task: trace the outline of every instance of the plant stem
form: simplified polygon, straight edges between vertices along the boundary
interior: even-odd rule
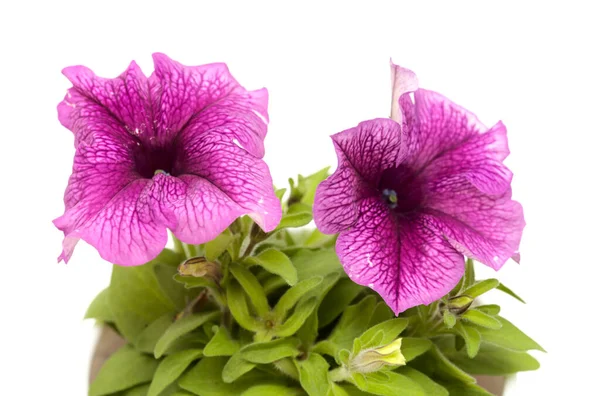
[[[350,373],[348,371],[345,367],[339,367],[335,369],[328,372],[329,376],[328,374],[330,380],[334,382],[340,382],[350,377]]]

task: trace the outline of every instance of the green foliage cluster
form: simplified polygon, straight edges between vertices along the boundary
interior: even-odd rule
[[[154,260],[140,267],[114,266],[110,286],[99,294],[85,316],[113,327],[128,343],[107,360],[89,390],[89,396],[142,396],[229,395],[262,396],[308,395],[313,396],[402,395],[490,395],[476,384],[473,374],[504,375],[538,368],[538,363],[527,351],[544,349],[500,315],[498,305],[478,305],[478,297],[494,288],[519,297],[495,279],[475,281],[472,262],[467,260],[465,276],[450,294],[428,306],[415,307],[396,317],[376,293],[351,281],[344,273],[334,251],[335,237],[325,235],[314,229],[302,228],[312,220],[312,203],[316,186],[327,174],[327,169],[292,182],[288,200],[283,200],[285,190],[276,190],[285,212],[279,227],[271,233],[265,234],[248,218],[240,219],[213,241],[197,246],[175,243],[175,250],[166,249]]]

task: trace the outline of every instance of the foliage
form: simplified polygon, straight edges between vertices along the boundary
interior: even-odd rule
[[[167,249],[153,261],[138,267],[114,267],[110,285],[92,303],[86,315],[115,328],[129,342],[105,363],[88,393],[92,396],[127,395],[215,395],[298,395],[321,396],[376,395],[435,395],[490,394],[477,385],[473,374],[504,375],[538,368],[539,364],[527,351],[543,348],[501,315],[498,305],[479,305],[479,297],[495,288],[521,299],[495,279],[476,281],[472,261],[466,260],[465,275],[452,292],[432,304],[409,309],[396,318],[378,295],[368,288],[354,284],[344,273],[334,251],[335,238],[304,226],[312,220],[311,207],[316,186],[328,174],[326,169],[291,183],[289,198],[283,200],[284,190],[277,190],[285,213],[282,222],[275,231],[265,234],[247,217],[239,219],[215,240],[200,246],[186,246],[177,241],[177,251]]]

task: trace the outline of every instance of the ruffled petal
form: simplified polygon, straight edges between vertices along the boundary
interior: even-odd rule
[[[199,244],[212,240],[222,232],[237,218],[247,212],[246,210],[231,199],[219,188],[207,180],[196,176],[186,175],[175,177],[163,174],[157,174],[142,194],[140,200],[148,211],[147,215],[155,221],[168,227],[178,239],[186,243]]]
[[[229,131],[226,126],[221,130],[252,153],[260,157],[265,153],[261,143],[266,133],[266,121],[268,121],[267,104],[268,99],[266,90],[247,92],[233,77],[224,63],[217,63],[198,66],[185,66],[161,53],[153,54],[155,71],[150,80],[152,96],[155,100],[157,130],[160,134],[155,137],[158,143],[171,139],[192,121],[194,117],[204,112],[209,112],[198,121],[196,132],[200,133],[204,130],[222,127],[227,119],[238,118],[237,126],[229,122]]]
[[[392,92],[391,119],[401,124],[407,120],[404,120],[403,112],[404,112],[410,108],[403,108],[400,103],[402,98],[403,105],[407,98],[411,105],[410,98],[407,94],[416,91],[418,88],[418,80],[416,74],[412,71],[395,64],[390,60],[391,78]]]
[[[197,176],[211,183],[229,197],[232,202],[244,209],[244,213],[249,215],[265,232],[271,231],[278,225],[282,215],[281,205],[274,192],[272,179],[266,163],[252,155],[242,148],[229,141],[228,137],[216,134],[205,136],[194,135],[195,138],[180,145],[181,152],[177,155],[182,162],[180,166],[184,169],[186,174]]]
[[[474,114],[459,106],[438,93],[422,89],[418,89],[414,94],[415,101],[414,106],[410,103],[408,93],[401,97],[401,104],[406,122],[406,164],[417,171],[425,167],[432,161],[443,154],[460,146],[473,136],[484,132],[488,130],[477,118]]]
[[[512,178],[512,173],[502,162],[509,153],[505,126],[500,122],[485,133],[472,136],[459,146],[443,153],[430,162],[420,175],[421,178],[435,184],[451,183],[453,178],[462,176],[471,182],[481,191],[487,194],[501,195],[509,188]]]
[[[360,214],[356,223],[352,229],[341,233],[337,239],[336,251],[346,272],[354,282],[369,287],[378,292],[396,314],[419,304],[428,304],[447,294],[458,282],[464,271],[464,258],[446,240],[427,225],[420,217],[401,220],[394,218],[386,204],[376,197],[363,200],[360,206]]]
[[[75,134],[75,147],[81,142],[86,141],[93,135],[99,133],[110,134],[124,141],[133,141],[138,137],[147,135],[153,127],[152,118],[152,111],[147,84],[147,80],[136,63],[132,61],[126,71],[118,77],[113,79],[107,79],[96,76],[91,70],[83,66],[66,67],[62,73],[72,82],[73,88],[69,89],[65,98],[58,106],[59,121]]]
[[[332,176],[320,184],[316,191],[314,209],[314,218],[319,229],[325,233],[334,233],[343,231],[354,223],[358,215],[357,206],[361,199],[376,195],[379,181],[383,170],[397,166],[398,154],[401,150],[402,138],[399,123],[389,119],[376,119],[360,123],[357,127],[346,130],[332,136],[338,159],[338,167]]]
[[[96,134],[89,137],[89,143],[81,143],[77,148],[74,160],[73,169],[64,197],[65,207],[65,214],[54,221],[55,225],[65,233],[63,252],[59,258],[68,261],[79,237],[78,231],[90,221],[121,191],[139,177],[133,170],[133,161],[129,149],[115,136],[104,134]]]
[[[81,238],[96,248],[103,259],[113,263],[126,266],[143,264],[155,258],[166,245],[168,239],[166,228],[162,225],[146,217],[140,199],[142,193],[146,188],[149,181],[140,179],[134,181],[114,196],[108,204],[104,206],[92,220],[85,224],[79,232]]]
[[[185,127],[178,135],[178,139],[184,142],[191,141],[200,138],[206,138],[212,135],[219,135],[226,138],[231,142],[244,148],[251,154],[259,158],[264,157],[264,139],[267,133],[267,121],[261,114],[266,114],[268,95],[266,88],[261,90],[238,93],[233,93],[219,100],[201,111],[189,120]],[[256,110],[264,107],[264,112]]]
[[[429,185],[429,194],[428,207],[424,210],[424,215],[431,227],[436,229],[446,237],[456,249],[465,255],[475,259],[497,270],[511,257],[518,257],[519,246],[525,224],[522,206],[518,202],[511,199],[511,188],[501,195],[489,195],[484,193],[465,178],[455,178],[445,180],[435,186]]]

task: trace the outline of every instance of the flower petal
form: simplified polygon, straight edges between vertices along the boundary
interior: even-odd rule
[[[405,219],[401,220],[394,218],[389,209],[380,199],[373,197],[361,202],[359,219],[353,228],[340,234],[337,241],[336,251],[346,272],[354,282],[369,287],[378,292],[396,314],[419,304],[428,304],[447,294],[458,282],[464,271],[464,258],[441,236],[432,231],[421,218]]]
[[[127,266],[144,264],[158,255],[166,245],[168,238],[165,227],[143,216],[143,212],[140,204],[140,196],[148,184],[148,180],[140,179],[134,181],[121,191],[98,213],[96,217],[81,230],[81,238],[96,248],[102,257],[109,262]]]
[[[184,141],[189,141],[201,137],[215,134],[227,137],[229,141],[239,145],[258,158],[262,158],[264,154],[264,139],[267,133],[267,124],[265,119],[257,109],[265,108],[262,114],[266,114],[268,95],[266,88],[261,90],[239,93],[233,93],[223,98],[196,114],[179,134],[178,138]]]
[[[139,179],[132,182],[119,192],[90,219],[65,235],[64,251],[61,257],[68,260],[76,242],[80,238],[86,241],[97,249],[102,258],[110,262],[128,266],[144,264],[158,255],[167,243],[167,235],[165,227],[144,217],[142,212],[138,206],[140,195],[146,187],[148,180]],[[55,224],[60,228],[70,213],[68,212],[62,217],[56,220]]]
[[[73,84],[73,88],[69,89],[65,98],[58,106],[59,119],[61,123],[75,134],[75,147],[82,141],[86,141],[92,134],[100,132],[107,133],[117,136],[124,141],[133,141],[137,137],[147,134],[153,127],[147,80],[136,63],[132,61],[126,71],[118,77],[113,79],[107,79],[96,76],[91,70],[83,66],[66,67],[62,72]]]
[[[455,178],[445,180],[435,188],[430,187],[428,207],[425,211],[428,224],[443,234],[457,250],[469,257],[473,258],[497,270],[502,267],[507,260],[513,256],[518,257],[518,249],[525,223],[522,206],[518,202],[511,199],[511,192],[510,188],[501,195],[497,196],[485,194],[466,179]]]
[[[55,225],[65,233],[65,242],[62,255],[59,259],[68,261],[79,237],[76,231],[81,229],[85,224],[93,219],[111,200],[117,194],[139,177],[132,171],[133,161],[127,147],[115,136],[107,134],[95,134],[88,137],[89,144],[83,141],[77,148],[74,160],[73,169],[64,197],[65,207],[65,214],[54,221]]]
[[[332,136],[338,159],[338,167],[333,175],[319,185],[316,192],[314,210],[314,218],[319,229],[325,233],[334,233],[343,231],[354,223],[358,214],[357,202],[366,197],[378,194],[377,190],[382,171],[388,168],[396,166],[402,139],[399,123],[389,119],[375,119],[360,123],[357,127],[346,130]]]
[[[488,194],[501,195],[509,188],[512,178],[512,173],[502,162],[509,153],[505,126],[500,122],[483,134],[477,134],[469,138],[462,144],[441,154],[429,163],[420,175],[423,180],[431,180],[438,184],[443,184],[458,176],[463,176],[472,183],[481,191]]]
[[[390,61],[392,92],[391,119],[401,124],[403,123],[403,110],[400,105],[400,98],[404,97],[409,100],[409,96],[405,96],[405,94],[416,91],[418,88],[418,80],[415,73],[410,70],[397,65]]]
[[[414,92],[415,102],[413,107],[407,101],[409,95],[404,95],[401,99],[401,104],[403,108],[403,115],[406,119],[407,148],[407,164],[417,171],[425,167],[433,160],[448,151],[454,149],[476,134],[482,133],[488,130],[477,118],[474,114],[459,106],[438,93],[421,89]]]
[[[268,121],[267,106],[268,97],[265,90],[248,92],[235,80],[224,63],[217,63],[198,66],[185,66],[160,53],[153,54],[155,72],[150,78],[152,97],[156,99],[157,112],[156,117],[157,129],[162,134],[155,136],[159,143],[168,140],[183,129],[196,115],[205,111],[211,112],[203,120],[205,128],[217,127],[227,113],[230,117],[239,118],[242,124],[254,127],[249,130],[238,126],[235,130],[228,132],[243,145],[247,143],[249,152],[263,154],[262,141],[266,132],[266,126],[260,124],[261,118]],[[217,109],[209,110],[213,105],[217,105]]]
[[[174,177],[164,174],[156,174],[141,195],[140,202],[144,204],[153,220],[170,228],[177,238],[185,243],[196,244],[204,243],[213,239],[226,229],[236,218],[248,212],[231,199],[221,190],[209,181],[199,177],[190,175],[183,175],[179,177]]]
[[[181,169],[185,169],[187,174],[194,175],[204,179],[212,184],[230,198],[232,202],[244,209],[244,213],[249,215],[265,232],[273,230],[278,224],[282,217],[281,205],[274,192],[272,179],[266,163],[252,155],[242,148],[230,142],[228,137],[215,134],[207,136],[193,135],[194,139],[184,142],[180,146],[182,152],[177,155],[182,161]]]

